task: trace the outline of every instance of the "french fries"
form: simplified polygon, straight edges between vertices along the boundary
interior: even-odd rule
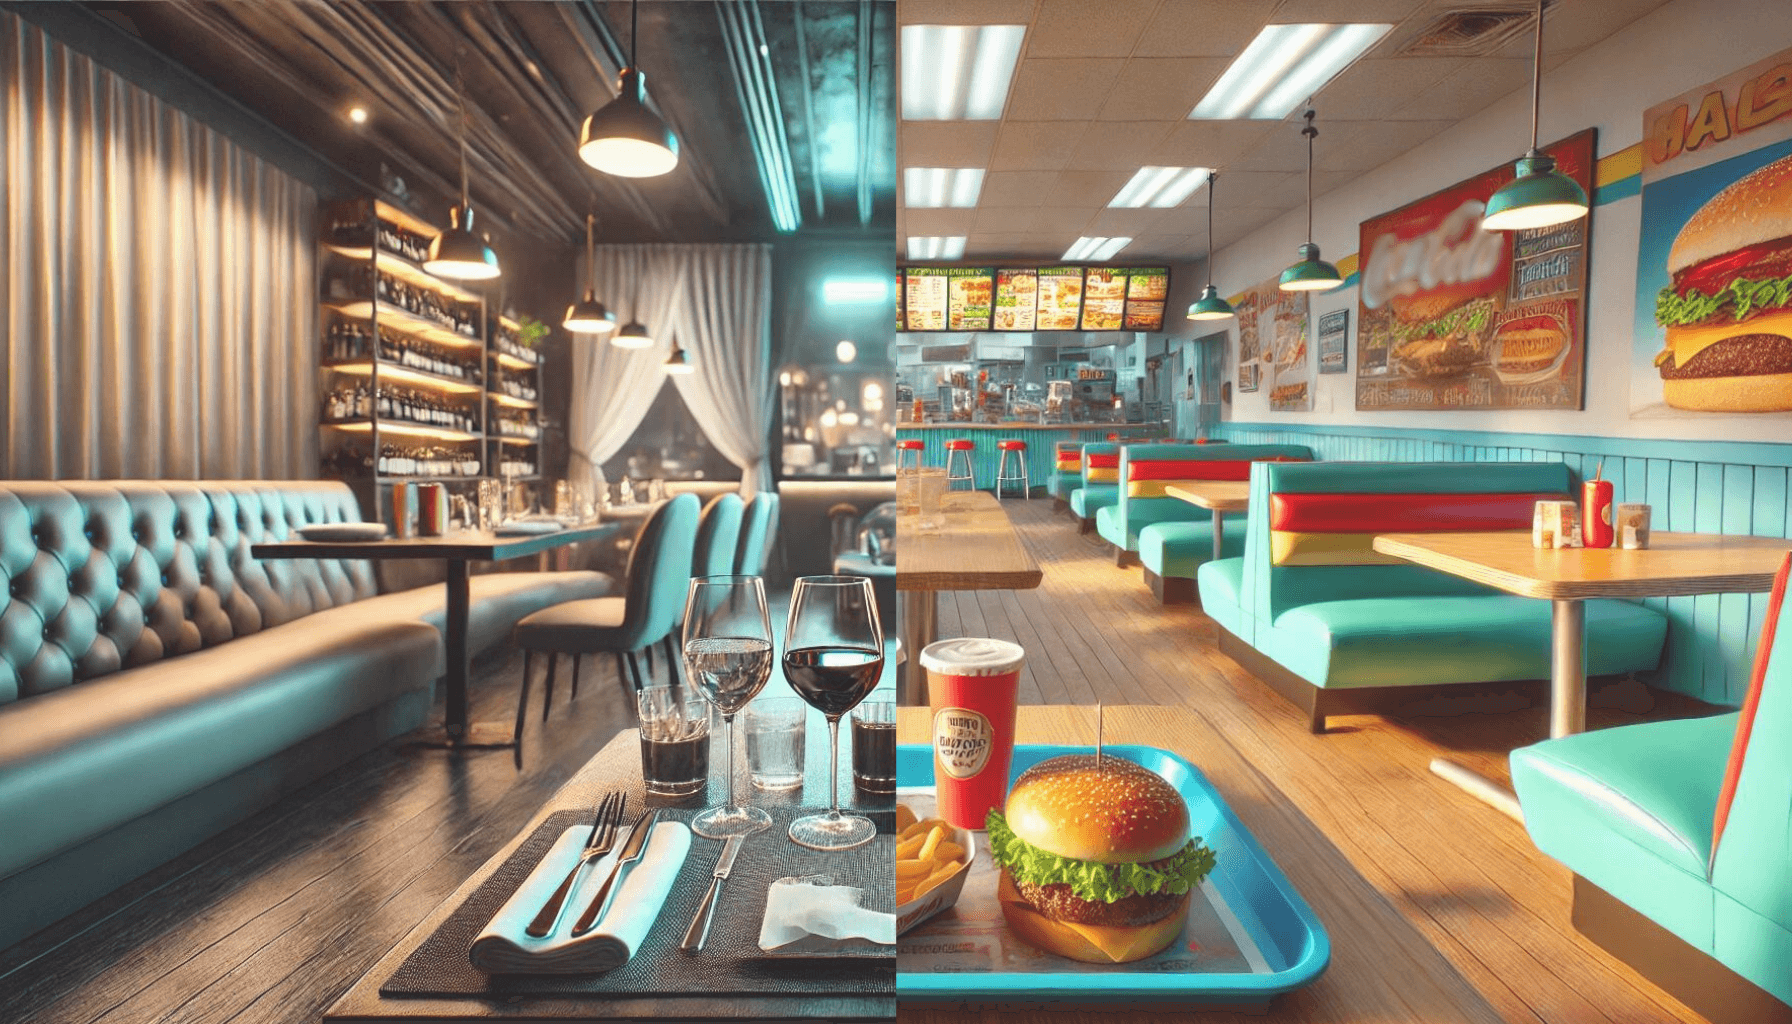
[[[897,805],[898,836],[896,868],[897,905],[905,905],[927,894],[965,867],[966,846],[961,843],[958,831],[942,819],[932,818],[921,820],[905,805]]]

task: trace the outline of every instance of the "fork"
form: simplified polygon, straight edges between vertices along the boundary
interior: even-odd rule
[[[526,935],[538,938],[551,934],[558,923],[569,895],[575,888],[580,877],[590,863],[609,853],[615,844],[626,804],[626,792],[612,791],[605,796],[598,806],[593,826],[577,862],[557,889],[526,929]]]

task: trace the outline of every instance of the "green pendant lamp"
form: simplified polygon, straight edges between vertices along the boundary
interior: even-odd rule
[[[682,348],[675,341],[669,356],[663,365],[664,371],[670,375],[689,375],[694,373],[695,366]]]
[[[1569,222],[1586,216],[1590,210],[1587,194],[1577,181],[1555,170],[1554,159],[1538,150],[1542,48],[1543,0],[1538,0],[1534,60],[1531,147],[1515,164],[1516,178],[1489,197],[1482,220],[1483,229],[1503,231],[1541,228]]]
[[[1189,307],[1186,319],[1193,321],[1207,321],[1229,319],[1236,315],[1232,305],[1219,295],[1213,281],[1213,264],[1214,260],[1212,223],[1213,219],[1214,187],[1218,175],[1215,171],[1209,175],[1207,182],[1208,195],[1207,234],[1208,251],[1207,256],[1208,283],[1200,298]]]
[[[587,215],[587,259],[588,281],[583,298],[569,306],[562,324],[568,331],[603,336],[614,332],[617,328],[615,316],[595,295],[594,215]]]
[[[1300,260],[1285,270],[1280,276],[1278,288],[1283,291],[1330,291],[1342,286],[1343,279],[1336,267],[1322,259],[1320,249],[1312,240],[1312,208],[1313,144],[1319,132],[1314,125],[1315,111],[1311,107],[1304,112],[1306,124],[1302,131],[1308,142],[1307,177],[1307,241],[1297,250]]]
[[[490,280],[501,274],[497,256],[488,243],[473,231],[473,210],[469,200],[466,138],[467,122],[463,83],[459,83],[461,123],[460,142],[460,165],[461,191],[460,204],[451,209],[449,227],[431,242],[423,267],[426,272],[439,277],[466,280]]]
[[[578,152],[583,161],[599,170],[622,177],[652,177],[666,174],[675,168],[679,159],[679,144],[676,136],[662,119],[645,104],[645,78],[635,67],[638,32],[638,0],[631,7],[630,64],[619,73],[617,97],[589,116],[582,125]]]

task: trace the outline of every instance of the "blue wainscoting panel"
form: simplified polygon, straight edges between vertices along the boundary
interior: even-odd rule
[[[1604,437],[1297,424],[1221,422],[1218,432],[1233,443],[1309,445],[1320,459],[1358,461],[1561,461],[1583,480],[1600,471],[1613,482],[1616,501],[1650,503],[1656,530],[1792,537],[1789,479],[1792,474],[1792,444],[1743,442],[1683,442]],[[1767,594],[1651,598],[1642,602],[1669,615],[1668,654],[1654,684],[1717,704],[1738,705],[1746,692],[1755,644],[1765,613]]]

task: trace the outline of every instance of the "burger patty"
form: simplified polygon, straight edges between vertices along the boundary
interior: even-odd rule
[[[1139,926],[1163,920],[1179,910],[1187,896],[1167,894],[1129,896],[1114,903],[1103,903],[1086,900],[1076,896],[1068,884],[1041,885],[1014,880],[1015,888],[1027,902],[1050,918],[1080,924],[1121,927]]]
[[[1792,373],[1792,338],[1779,335],[1762,333],[1733,336],[1712,344],[1691,357],[1684,366],[1677,365],[1671,351],[1665,354],[1659,366],[1660,374],[1664,380],[1746,376]]]

